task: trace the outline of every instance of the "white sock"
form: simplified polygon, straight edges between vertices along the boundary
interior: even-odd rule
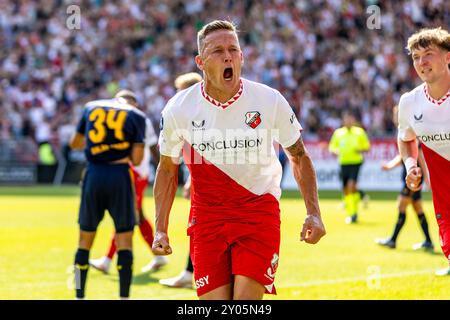
[[[105,256],[102,258],[102,263],[108,267],[109,267],[111,263],[111,259],[109,257]]]
[[[158,262],[162,262],[166,260],[167,258],[164,256],[156,256],[155,255],[154,260]]]
[[[182,278],[187,279],[192,279],[193,275],[192,272],[185,270],[184,269],[180,275]]]

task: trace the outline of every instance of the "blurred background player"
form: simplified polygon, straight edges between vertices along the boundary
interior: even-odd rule
[[[386,239],[376,239],[375,241],[380,245],[395,249],[397,238],[406,220],[406,211],[408,204],[412,205],[416,214],[425,237],[425,241],[417,244],[413,245],[413,250],[424,249],[427,251],[433,251],[434,247],[429,234],[429,230],[427,220],[423,210],[421,189],[417,191],[411,191],[406,184],[405,177],[406,179],[406,169],[403,163],[400,154],[389,162],[382,165],[382,170],[390,170],[402,164],[402,173],[401,178],[403,182],[403,186],[398,197],[397,204],[398,202],[398,218],[392,236]],[[419,155],[418,160],[421,168],[425,169],[423,173],[427,173],[426,167],[424,161],[422,152],[419,149]],[[397,115],[398,111],[398,106],[394,106],[393,111],[393,120],[395,125],[398,125],[398,119]]]
[[[160,279],[159,282],[161,284],[169,287],[180,288],[192,288],[193,278],[193,271],[194,273],[193,264],[191,258],[190,253],[188,253],[188,260],[185,268],[179,275],[172,278],[164,279]],[[202,81],[202,77],[198,73],[192,72],[190,73],[182,74],[176,78],[174,83],[177,91],[180,91],[186,89],[196,83]],[[189,175],[186,180],[183,190],[182,194],[185,199],[190,199],[191,193],[191,180]]]
[[[358,190],[357,183],[359,172],[364,160],[363,153],[369,151],[370,147],[370,142],[364,129],[360,127],[356,126],[355,114],[351,111],[344,111],[343,116],[343,127],[336,129],[331,138],[329,145],[329,151],[338,156],[338,161],[340,165],[340,174],[343,185],[343,192],[345,208],[347,215],[345,221],[348,225],[357,221],[359,203],[361,199],[361,194]]]
[[[419,151],[416,139],[420,140],[422,149],[429,174],[436,218],[439,228],[440,244],[449,266],[435,273],[439,276],[450,276],[450,122],[450,35],[448,31],[440,27],[432,29],[423,29],[410,36],[407,42],[407,48],[412,57],[414,69],[423,83],[400,97],[398,119],[398,147],[407,171],[406,182],[410,190],[417,191],[421,188],[422,170],[417,163]]]
[[[75,134],[70,143],[71,149],[80,149],[84,147],[88,164],[82,183],[82,193],[79,214],[80,238],[75,260],[76,297],[81,299],[85,297],[85,288],[89,264],[89,253],[96,234],[96,230],[104,215],[105,209],[109,212],[114,222],[118,252],[117,267],[119,274],[120,298],[129,298],[132,275],[133,256],[132,251],[132,239],[135,222],[135,199],[132,174],[129,167],[129,161],[134,165],[139,165],[144,157],[144,150],[146,119],[145,115],[126,100],[117,98],[109,100],[98,100],[90,102],[86,105]]]
[[[143,211],[143,199],[145,195],[145,190],[147,186],[150,172],[150,153],[156,169],[159,161],[159,151],[157,145],[158,139],[150,120],[146,117],[145,143],[144,156],[142,161],[137,167],[130,163],[130,167],[133,174],[134,189],[136,196],[137,222],[141,234],[151,251],[151,246],[153,242],[153,230],[151,224],[145,217]],[[105,273],[109,272],[111,261],[117,251],[116,238],[116,234],[114,233],[111,240],[110,246],[105,256],[98,259],[92,259],[88,262],[92,267]],[[131,90],[120,90],[115,96],[116,99],[124,99],[126,103],[139,109],[139,104],[136,96]],[[152,261],[140,270],[143,272],[155,271],[167,264],[167,258],[163,256],[155,256]]]

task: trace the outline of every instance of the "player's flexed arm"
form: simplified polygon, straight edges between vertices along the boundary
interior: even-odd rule
[[[296,181],[304,198],[307,214],[301,233],[300,240],[312,244],[317,243],[326,233],[324,225],[322,221],[318,200],[317,183],[315,171],[312,161],[306,150],[301,137],[290,147],[286,148],[287,154],[289,158],[293,174]]]
[[[155,228],[156,228],[152,250],[155,255],[167,255],[172,253],[167,232],[168,232],[168,227],[170,211],[176,194],[178,183],[178,164],[177,159],[167,156],[161,155],[158,167],[157,167],[154,186],[155,214]]]

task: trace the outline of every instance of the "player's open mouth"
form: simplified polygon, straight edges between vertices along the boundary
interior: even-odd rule
[[[227,68],[226,67],[223,73],[223,75],[224,79],[228,81],[232,79],[233,73],[233,69],[230,67]]]

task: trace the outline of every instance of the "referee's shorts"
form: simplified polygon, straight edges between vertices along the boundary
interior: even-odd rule
[[[342,178],[343,187],[345,187],[350,180],[357,182],[358,177],[360,169],[362,163],[358,164],[341,165],[340,176],[341,180]]]

